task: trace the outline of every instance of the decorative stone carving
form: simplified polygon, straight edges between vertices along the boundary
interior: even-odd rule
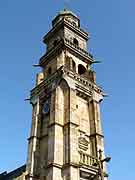
[[[78,139],[79,143],[79,148],[85,151],[88,149],[88,145],[89,143],[86,139],[85,137],[79,137],[79,141]]]

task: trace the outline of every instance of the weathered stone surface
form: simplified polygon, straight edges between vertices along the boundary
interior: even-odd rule
[[[72,16],[64,13],[64,18],[70,21],[68,25],[60,24],[63,19],[58,18],[60,22],[56,23],[51,31],[46,35],[44,40],[47,44],[47,53],[41,58],[40,63],[44,71],[38,75],[37,81],[37,85],[31,92],[31,101],[34,102],[33,109],[31,135],[29,139],[29,144],[27,168],[27,174],[32,176],[31,180],[36,180],[35,178],[43,180],[80,180],[82,175],[89,177],[93,174],[96,174],[98,170],[93,164],[98,161],[98,152],[100,149],[104,151],[104,147],[100,114],[100,102],[103,98],[102,92],[101,88],[96,85],[96,74],[91,70],[90,66],[93,60],[87,51],[87,35],[81,30],[79,26],[75,26],[76,22]],[[47,107],[49,112],[47,114],[43,113],[43,106],[47,100],[49,104]],[[59,41],[63,42],[63,46],[59,46]],[[36,103],[35,99],[39,99]],[[68,43],[65,46],[64,43]]]

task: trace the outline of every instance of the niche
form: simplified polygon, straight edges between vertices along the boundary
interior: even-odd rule
[[[54,48],[58,43],[58,40],[54,40],[53,44]]]

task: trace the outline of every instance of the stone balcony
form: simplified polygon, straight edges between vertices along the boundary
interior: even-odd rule
[[[46,51],[48,52],[44,53],[46,54],[41,57],[39,62],[40,66],[44,66],[42,65],[48,62],[46,61],[49,60],[52,56],[53,55],[56,53],[58,53],[60,49],[62,49],[64,46],[68,48],[76,53],[82,57],[83,57],[83,60],[87,62],[85,63],[92,63],[94,62],[93,57],[90,53],[81,48],[73,43],[73,42],[66,38],[62,39],[60,39],[57,43],[57,45]]]
[[[96,167],[95,164],[97,163],[98,159],[81,151],[79,151],[80,157],[80,165],[84,165],[90,167],[94,166],[93,167],[95,168]]]

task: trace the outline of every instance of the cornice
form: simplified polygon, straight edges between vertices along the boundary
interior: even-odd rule
[[[71,166],[78,168],[80,167],[80,165],[76,163],[70,162],[69,163],[65,163],[62,168],[63,170],[69,168]]]
[[[72,24],[74,23],[72,23],[66,19],[63,19],[55,25],[43,38],[43,42],[46,43],[50,38],[50,37],[54,36],[57,31],[62,28],[64,29],[64,26],[67,27],[82,37],[87,40],[89,39],[88,33],[79,27],[74,25]]]
[[[37,86],[31,90],[31,97],[41,95],[42,93],[46,95],[46,97],[50,95],[49,94],[51,93],[50,89],[51,90],[55,89],[55,86],[57,86],[57,80],[61,79],[58,77],[61,77],[61,73],[63,73],[61,71],[62,67],[60,68],[48,78],[47,78],[41,83]],[[48,95],[44,93],[46,92],[44,91],[49,91],[45,93],[48,93]]]
[[[40,58],[39,65],[43,67],[44,66],[52,59],[53,59],[54,55],[55,57],[57,53],[58,55],[62,50],[67,49],[73,53],[75,53],[75,56],[79,56],[77,57],[79,58],[83,61],[89,64],[92,64],[94,61],[92,55],[86,51],[75,45],[70,41],[68,39],[64,38],[65,39],[61,39],[58,43],[57,46],[56,46],[52,48],[48,51],[47,51],[45,55],[44,55]]]
[[[71,42],[71,41],[66,38],[64,38],[64,45],[68,48],[73,51],[80,56],[84,58],[83,62],[84,61],[87,63],[93,63],[94,59],[93,61],[93,56],[88,52],[78,46],[77,46]]]
[[[85,178],[86,180],[86,176],[89,180],[90,176],[91,175],[96,175],[98,172],[98,168],[96,167],[90,166],[92,167],[84,165],[80,165],[80,174],[81,178],[80,176],[81,179]]]
[[[88,33],[83,30],[79,27],[74,25],[69,21],[66,19],[64,19],[64,25],[70,29],[75,32],[79,35],[86,39],[87,41],[89,38]]]
[[[93,90],[100,94],[102,94],[102,89],[93,82],[90,81],[86,76],[80,75],[79,74],[72,71],[65,67],[63,67],[64,74],[68,76],[74,80],[75,80],[76,91],[77,90],[81,91],[79,92],[84,92],[84,90],[86,94],[88,93],[91,97],[92,93],[91,95],[92,90]]]
[[[65,19],[65,21],[72,25],[74,27],[75,27],[85,34],[86,34],[87,37],[89,35],[87,31],[84,29],[83,29],[79,26],[78,26],[71,22],[67,19]]]
[[[50,162],[47,166],[47,168],[51,168],[54,167],[62,169],[62,165],[52,162]]]
[[[54,56],[55,58],[57,54],[58,54],[63,50],[64,44],[63,40],[60,40],[57,45],[58,46],[56,46],[52,48],[48,51],[45,53],[46,54],[42,56],[39,61],[39,64],[41,67],[46,65],[47,63],[48,65],[48,61],[52,60]]]
[[[42,83],[37,86],[32,90],[31,91],[31,98],[35,96],[40,96],[40,98],[49,97],[51,93],[58,85],[61,80],[64,79],[66,80],[66,77],[68,77],[70,81],[70,77],[71,78],[75,85],[75,89],[78,95],[82,93],[82,95],[88,97],[88,98],[92,96],[93,95],[93,91],[101,95],[103,94],[102,89],[96,85],[96,84],[92,82],[84,76],[82,76],[74,72],[63,66],[62,65],[59,69],[48,78],[43,81]]]
[[[95,134],[92,134],[88,137],[92,138],[98,136],[102,138],[104,138],[104,136],[103,135],[98,133],[93,133]]]

